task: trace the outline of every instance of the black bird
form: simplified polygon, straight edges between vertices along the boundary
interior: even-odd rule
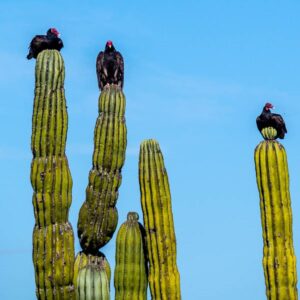
[[[272,104],[270,103],[266,103],[260,116],[257,117],[256,121],[258,129],[261,132],[263,128],[269,127],[273,127],[277,132],[275,139],[277,138],[284,139],[284,137],[287,132],[286,126],[284,121],[281,115],[272,113],[270,110],[274,108]]]
[[[107,41],[104,52],[102,51],[98,54],[96,62],[96,69],[99,89],[102,90],[106,84],[116,84],[122,88],[123,88],[124,78],[124,63],[123,58],[120,52],[116,51],[112,41]]]
[[[32,40],[29,46],[29,54],[27,55],[27,59],[36,58],[37,58],[38,54],[44,50],[49,49],[55,49],[59,51],[63,48],[63,43],[59,36],[60,35],[58,31],[54,28],[50,28],[47,32],[47,34],[45,35],[36,35]]]

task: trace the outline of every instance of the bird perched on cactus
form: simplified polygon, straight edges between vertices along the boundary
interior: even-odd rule
[[[56,28],[51,28],[47,31],[46,35],[36,35],[32,40],[29,46],[29,52],[26,59],[37,58],[38,54],[44,50],[48,49],[52,49],[60,51],[63,47],[63,43],[61,39],[59,37],[60,35]]]
[[[100,52],[97,57],[96,64],[96,69],[99,89],[102,90],[108,84],[115,84],[122,88],[123,88],[124,76],[124,61],[122,56],[120,52],[116,51],[112,41],[107,41],[105,48],[105,50]]]
[[[281,138],[279,139],[284,139],[284,137],[287,132],[286,126],[284,121],[281,115],[279,114],[275,114],[271,112],[271,109],[275,109],[271,103],[266,103],[261,114],[258,116],[256,120],[257,126],[262,135],[265,137],[263,133],[262,133],[263,129],[268,128],[270,127],[275,129],[277,133],[276,134],[274,138],[274,139]]]

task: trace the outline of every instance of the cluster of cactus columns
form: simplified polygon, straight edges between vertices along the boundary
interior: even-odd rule
[[[273,128],[267,128],[262,131],[262,134],[265,139],[255,148],[255,161],[257,182],[260,198],[260,204],[264,246],[263,249],[263,264],[266,288],[266,292],[268,300],[294,300],[298,299],[297,284],[296,259],[293,246],[292,225],[292,213],[289,186],[289,179],[287,159],[286,153],[284,147],[274,139],[277,131]]]
[[[68,215],[72,197],[72,180],[65,151],[68,121],[66,102],[64,91],[64,79],[65,73],[63,60],[59,52],[55,50],[46,50],[38,54],[35,71],[35,93],[32,123],[32,135],[31,146],[33,157],[31,168],[31,182],[33,189],[33,201],[35,220],[35,225],[33,233],[33,260],[35,272],[36,290],[37,298],[43,300],[57,299],[62,300],[75,299],[73,283],[74,245],[74,239],[72,227],[68,220]]]

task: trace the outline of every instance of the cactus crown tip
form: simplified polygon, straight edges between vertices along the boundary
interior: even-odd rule
[[[127,221],[138,221],[139,219],[139,217],[138,213],[134,212],[128,212],[127,217]]]
[[[262,135],[265,140],[275,140],[277,137],[277,130],[275,128],[271,127],[265,127],[267,128],[263,128],[261,132]]]
[[[141,149],[146,149],[148,148],[158,150],[160,149],[158,141],[154,139],[147,139],[143,141],[142,141],[141,145]]]

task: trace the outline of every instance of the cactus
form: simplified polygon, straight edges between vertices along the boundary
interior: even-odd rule
[[[127,220],[119,229],[116,241],[116,264],[114,276],[115,296],[115,300],[143,300],[147,299],[147,261],[145,257],[144,229],[138,221],[139,215],[134,212],[129,212],[127,216]]]
[[[297,288],[296,258],[294,253],[292,233],[292,214],[289,187],[289,179],[287,159],[284,147],[278,142],[274,140],[276,134],[276,130],[267,129],[262,133],[266,140],[261,142],[255,149],[255,162],[257,182],[259,193],[264,246],[263,249],[263,264],[266,288],[267,299],[294,300],[298,299]]]
[[[158,143],[153,140],[147,140],[141,143],[139,161],[139,178],[141,197],[142,208],[143,212],[149,262],[149,282],[152,298],[157,300],[162,299],[174,300],[181,299],[180,286],[180,278],[176,263],[176,242],[171,204],[171,198],[167,173],[165,168],[162,154]]]
[[[110,298],[109,287],[107,275],[105,270],[103,267],[92,264],[93,265],[87,265],[79,270],[77,279],[76,300],[109,300]]]
[[[38,299],[75,299],[73,283],[74,247],[73,229],[68,221],[69,208],[71,204],[72,180],[65,151],[68,120],[66,102],[64,94],[64,62],[59,52],[55,50],[46,50],[38,54],[35,71],[35,93],[32,123],[31,147],[33,155],[31,167],[31,182],[33,189],[33,201],[35,220],[35,225],[33,233],[33,259],[36,283],[36,294]]]
[[[109,286],[110,286],[111,272],[110,266],[105,256],[102,252],[98,252],[98,253],[94,255],[86,253],[82,251],[77,254],[75,261],[74,268],[74,283],[75,291],[77,288],[77,284],[78,274],[80,270],[88,265],[93,265],[104,268],[106,272]]]
[[[82,249],[92,254],[95,253],[110,240],[116,228],[118,220],[118,214],[115,206],[118,196],[118,189],[121,183],[121,169],[124,163],[125,158],[126,142],[125,107],[125,97],[121,89],[115,85],[108,85],[101,93],[99,99],[99,116],[96,123],[94,134],[94,142],[93,165],[92,169],[89,174],[89,182],[86,191],[86,199],[80,210],[77,227],[78,227],[78,235]]]

